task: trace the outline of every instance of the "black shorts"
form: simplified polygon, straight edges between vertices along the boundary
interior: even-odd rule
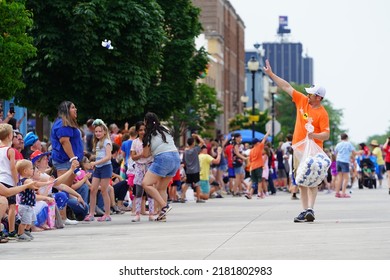
[[[385,162],[386,170],[389,171],[390,171],[390,162]]]
[[[15,205],[16,203],[16,195],[11,196],[7,197],[8,203],[10,205]],[[5,183],[1,182],[4,186],[8,188],[11,188],[14,187]]]
[[[200,173],[194,173],[192,174],[186,174],[186,184],[194,188],[196,184],[197,185],[198,185],[200,180]]]

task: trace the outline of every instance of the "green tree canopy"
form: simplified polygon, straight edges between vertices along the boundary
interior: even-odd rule
[[[217,93],[215,89],[205,84],[196,84],[195,96],[191,100],[191,101],[184,106],[175,110],[175,112],[170,120],[170,124],[174,129],[176,142],[179,138],[179,137],[186,133],[188,129],[193,130],[197,130],[197,132],[203,136],[211,137],[215,136],[214,134],[213,127],[215,119],[222,113],[221,109],[222,107],[217,98]]]
[[[163,12],[155,0],[131,0],[127,1],[93,0],[88,1],[72,0],[65,1],[61,0],[42,1],[36,0],[27,0],[27,6],[34,14],[34,23],[32,32],[38,52],[37,58],[31,60],[24,72],[28,86],[26,90],[16,95],[17,101],[22,105],[35,110],[51,117],[55,117],[57,112],[57,105],[64,100],[72,100],[79,109],[79,118],[83,120],[90,116],[119,120],[129,118],[129,115],[142,115],[147,101],[147,89],[151,83],[151,78],[160,68],[163,61],[162,48],[166,40],[163,22]],[[104,48],[101,43],[104,39],[111,40],[113,49]]]
[[[156,113],[162,118],[167,118],[173,115],[178,111],[182,111],[194,99],[196,92],[195,82],[199,77],[199,72],[205,70],[208,61],[206,52],[202,47],[199,51],[195,47],[195,39],[200,33],[202,29],[199,19],[200,9],[193,6],[192,1],[188,0],[178,0],[174,1],[168,0],[157,0],[164,11],[164,28],[167,35],[168,39],[163,49],[163,56],[164,58],[161,71],[155,78],[155,82],[148,91],[148,104],[147,109]]]
[[[12,98],[17,90],[23,89],[25,85],[22,80],[22,69],[26,60],[34,56],[36,52],[36,50],[32,44],[33,38],[27,35],[26,30],[32,25],[31,14],[30,12],[25,10],[24,1],[0,0],[0,98],[7,99]]]

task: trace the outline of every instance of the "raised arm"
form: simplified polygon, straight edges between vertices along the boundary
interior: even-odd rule
[[[276,85],[284,91],[287,92],[292,98],[292,94],[294,90],[294,89],[288,82],[278,76],[274,73],[273,72],[269,62],[267,58],[266,63],[266,65],[263,69],[266,74],[274,81]]]
[[[261,143],[263,143],[264,144],[268,139],[269,134],[270,136],[270,131],[268,130],[265,135],[264,138],[263,138]]]

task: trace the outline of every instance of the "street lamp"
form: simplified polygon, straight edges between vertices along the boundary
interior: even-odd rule
[[[249,97],[245,95],[242,95],[240,98],[240,100],[243,104],[243,109],[245,115],[246,105],[249,100]]]
[[[255,73],[258,71],[259,67],[259,62],[253,55],[249,61],[248,60],[247,66],[249,71],[251,71],[252,75],[252,139],[255,138],[255,124],[254,120],[255,110]]]

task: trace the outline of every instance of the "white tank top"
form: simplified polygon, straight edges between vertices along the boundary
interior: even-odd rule
[[[15,186],[16,184],[16,182],[14,182],[13,177],[11,171],[10,165],[10,161],[8,157],[8,150],[11,147],[3,146],[1,147],[0,148],[0,182],[4,183],[11,186]]]

